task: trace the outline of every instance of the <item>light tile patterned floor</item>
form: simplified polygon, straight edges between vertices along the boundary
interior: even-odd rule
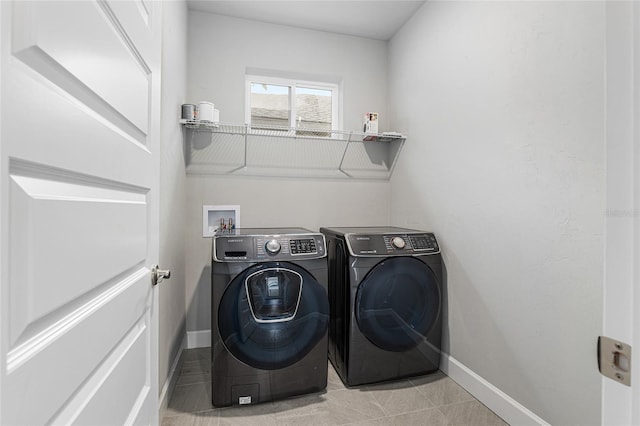
[[[210,348],[184,350],[182,355],[180,372],[174,392],[162,421],[162,426],[206,426],[241,425],[275,426],[298,425],[310,426],[323,425],[383,426],[394,425],[403,426],[448,425],[503,426],[507,424],[448,377],[440,372],[430,375],[400,381],[354,388],[346,388],[330,365],[327,389],[323,392],[249,406],[241,406],[213,409],[211,402],[211,381]]]

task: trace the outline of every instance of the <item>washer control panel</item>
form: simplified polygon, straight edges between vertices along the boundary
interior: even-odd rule
[[[439,253],[440,249],[434,234],[432,233],[401,233],[395,234],[389,233],[368,235],[358,234],[347,234],[346,239],[349,250],[353,256],[407,256]]]
[[[283,234],[261,235],[222,235],[214,236],[213,245],[213,261],[227,262],[240,261],[244,262],[249,261],[288,260],[321,258],[326,255],[326,248],[324,235],[319,233],[311,233],[307,234]]]

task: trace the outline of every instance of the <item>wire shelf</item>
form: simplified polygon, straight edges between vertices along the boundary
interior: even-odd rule
[[[261,176],[378,179],[388,180],[391,176],[398,155],[406,138],[398,133],[367,134],[363,132],[267,126],[251,126],[244,124],[218,123],[205,123],[181,120],[185,128],[188,145],[187,174],[225,174]]]

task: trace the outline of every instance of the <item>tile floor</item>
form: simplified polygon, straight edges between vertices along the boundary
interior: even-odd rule
[[[162,421],[162,426],[201,426],[246,425],[271,426],[298,425],[310,426],[323,425],[385,426],[390,425],[470,425],[503,426],[507,424],[448,377],[441,372],[408,380],[347,389],[330,365],[326,391],[319,393],[295,397],[284,400],[248,406],[238,406],[214,409],[211,404],[211,385],[210,348],[184,350],[180,362],[181,366],[175,389]]]

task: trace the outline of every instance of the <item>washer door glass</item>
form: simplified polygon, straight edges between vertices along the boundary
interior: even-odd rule
[[[314,346],[326,336],[329,319],[329,305],[326,291],[306,270],[294,264],[283,262],[273,262],[262,264],[256,264],[242,272],[231,281],[221,299],[218,314],[218,324],[219,332],[227,349],[239,360],[255,368],[270,370],[287,367],[302,359]]]
[[[275,267],[262,269],[251,274],[245,279],[245,288],[253,318],[258,322],[278,322],[289,321],[295,317],[301,296],[303,279],[299,273],[291,270]]]
[[[384,260],[371,269],[357,289],[355,304],[355,312],[356,320],[361,331],[374,345],[389,351],[405,351],[416,346],[425,340],[439,314],[441,295],[435,276],[429,267],[418,259],[411,257],[395,257]]]

